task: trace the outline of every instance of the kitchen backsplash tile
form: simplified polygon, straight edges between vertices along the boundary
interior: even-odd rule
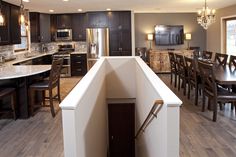
[[[48,52],[56,52],[58,49],[58,45],[65,44],[74,44],[75,50],[76,51],[85,52],[87,51],[87,47],[86,42],[77,42],[71,41],[73,42],[54,42],[42,44],[43,43],[31,43],[30,51],[33,52],[42,52],[42,46],[47,47]],[[5,46],[0,46],[0,55],[7,56],[16,55],[18,54],[13,52],[14,50],[14,46],[12,45],[7,45]]]

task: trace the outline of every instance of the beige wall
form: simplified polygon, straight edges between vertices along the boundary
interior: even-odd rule
[[[200,46],[202,50],[206,48],[206,31],[197,23],[196,18],[197,13],[135,13],[135,47],[148,47],[149,49],[149,43],[146,39],[146,34],[149,33],[154,33],[154,26],[158,24],[171,25],[184,25],[184,32],[187,33],[192,33],[192,39],[190,42],[190,46]],[[156,47],[154,42],[152,43],[153,49],[163,49],[170,48],[181,49],[185,49],[187,48],[187,44],[186,40],[184,45],[172,46],[160,46]]]
[[[215,52],[225,53],[226,52],[221,52],[221,18],[232,16],[236,16],[236,5],[234,5],[232,6],[220,9],[216,11],[216,22],[209,27],[207,31],[207,50]]]

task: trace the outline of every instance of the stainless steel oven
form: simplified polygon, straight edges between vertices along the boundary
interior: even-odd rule
[[[58,29],[56,33],[56,41],[71,41],[72,39],[72,29]]]
[[[70,77],[71,75],[71,65],[70,54],[62,54],[64,55],[60,54],[57,54],[53,55],[54,59],[63,58],[63,60],[64,58],[62,67],[61,72],[61,77]]]

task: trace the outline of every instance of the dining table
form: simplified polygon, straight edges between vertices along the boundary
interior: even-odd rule
[[[16,89],[17,97],[17,118],[19,118],[24,119],[29,117],[29,109],[28,111],[29,106],[28,87],[34,82],[49,76],[50,71],[51,69],[51,65],[10,65],[12,66],[6,65],[8,66],[0,66],[0,88],[5,88],[12,87]],[[42,100],[42,93],[35,94],[37,98],[38,96],[38,101]]]

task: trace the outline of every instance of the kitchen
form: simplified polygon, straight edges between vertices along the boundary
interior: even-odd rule
[[[113,6],[106,1],[97,1],[55,0],[51,1],[43,0],[38,1],[30,0],[1,0],[0,27],[0,87],[16,88],[16,103],[14,107],[14,92],[9,98],[3,97],[3,104],[12,106],[16,113],[1,114],[0,127],[0,156],[63,156],[77,144],[81,145],[85,143],[88,147],[77,147],[81,150],[86,152],[84,156],[108,156],[108,145],[102,145],[110,140],[101,141],[96,139],[101,138],[99,130],[102,126],[106,133],[107,126],[105,122],[98,123],[97,112],[107,112],[106,108],[91,108],[91,112],[96,116],[88,117],[87,121],[83,121],[84,117],[88,116],[86,108],[93,103],[86,103],[100,97],[104,89],[108,89],[107,93],[111,97],[118,93],[111,91],[118,89],[120,95],[130,92],[120,87],[129,87],[134,96],[137,88],[137,92],[144,102],[149,100],[143,98],[152,97],[155,92],[155,98],[162,94],[166,96],[166,100],[171,101],[175,97],[174,93],[183,100],[184,104],[180,109],[181,119],[172,109],[177,106],[170,105],[167,114],[175,123],[169,123],[167,128],[165,115],[161,109],[162,119],[154,118],[154,122],[160,123],[158,130],[152,130],[153,135],[147,138],[151,151],[160,153],[173,148],[180,156],[209,156],[213,154],[228,156],[236,154],[234,149],[235,141],[227,139],[233,138],[234,134],[229,135],[227,129],[230,128],[230,133],[235,131],[235,114],[225,116],[220,110],[218,122],[213,123],[211,119],[212,112],[199,112],[200,108],[193,105],[192,98],[188,100],[182,93],[182,89],[178,90],[170,83],[169,66],[165,62],[169,60],[167,55],[157,55],[161,52],[171,49],[180,50],[189,53],[189,46],[199,46],[201,50],[208,48],[213,49],[218,47],[212,45],[208,38],[213,36],[211,30],[216,28],[211,26],[206,32],[196,21],[196,6],[202,7],[200,2],[183,3],[175,0],[168,4],[151,1],[144,2],[134,1],[113,1]],[[59,97],[56,90],[53,91],[59,101],[53,101],[55,116],[51,110],[50,101],[42,101],[50,94],[40,92],[42,86],[37,86],[37,91],[32,86],[43,80],[47,81],[50,73],[53,58],[64,59],[61,71]],[[183,39],[181,45],[172,45],[160,46],[155,43],[154,25],[164,25],[169,26],[181,25],[184,29],[184,33],[192,33],[192,39],[188,40]],[[83,105],[78,107],[76,118],[82,121],[81,126],[85,127],[82,133],[77,127],[72,118],[74,114],[67,114],[71,118],[67,126],[75,124],[75,128],[67,127],[69,140],[65,142],[63,138],[64,129],[62,123],[64,114],[58,104],[73,90],[79,90],[70,101],[71,103],[64,104],[73,106],[68,109],[68,113],[72,113],[73,107],[85,92],[97,90],[98,95],[87,95]],[[151,58],[157,68],[150,64],[151,69],[137,57],[133,60],[128,57],[134,56],[136,47],[144,47],[148,50],[152,50]],[[140,103],[139,109],[143,115],[141,122],[149,111],[150,104]],[[216,9],[233,5],[231,9],[227,8],[225,10],[235,10],[235,2],[230,1]],[[105,62],[114,63],[117,57],[120,62],[116,62],[114,67],[104,66]],[[168,149],[164,148],[167,142],[158,140],[171,137]],[[106,80],[107,84],[96,78],[107,73]],[[31,108],[32,96],[34,102],[43,106]],[[97,60],[102,56],[119,56],[108,59]],[[92,80],[98,82],[89,86],[82,86]],[[122,68],[118,73],[111,72],[111,68]],[[80,134],[78,139],[70,138],[75,132]],[[95,143],[98,147],[105,147],[103,151],[96,151]],[[105,72],[92,75],[90,71],[101,71]],[[22,6],[24,11],[24,20],[21,22]],[[167,136],[165,134],[173,131],[175,136]],[[97,67],[90,70],[95,62],[99,63]],[[75,144],[65,146],[68,141],[73,143],[76,139]],[[180,125],[180,144],[178,133],[178,125]],[[160,142],[160,145],[151,143],[151,141]],[[223,16],[236,15],[234,12]],[[152,38],[148,39],[147,34],[152,34]],[[1,22],[1,14],[3,14],[4,22]],[[215,150],[215,145],[223,149]],[[97,38],[105,43],[97,42]],[[181,105],[179,99],[176,104]],[[100,46],[105,51],[100,51]],[[147,92],[150,87],[152,92]],[[205,138],[206,133],[210,138]],[[218,141],[223,141],[223,146]],[[148,156],[146,151],[143,156]],[[122,66],[128,60],[132,60]],[[144,74],[150,74],[147,78]],[[78,85],[78,81],[84,83]],[[157,80],[156,76],[162,78]],[[121,77],[121,79],[111,80]],[[157,89],[149,85],[154,85]],[[171,91],[175,92],[169,95]],[[216,126],[220,128],[215,130]],[[166,74],[158,74],[163,72]]]

